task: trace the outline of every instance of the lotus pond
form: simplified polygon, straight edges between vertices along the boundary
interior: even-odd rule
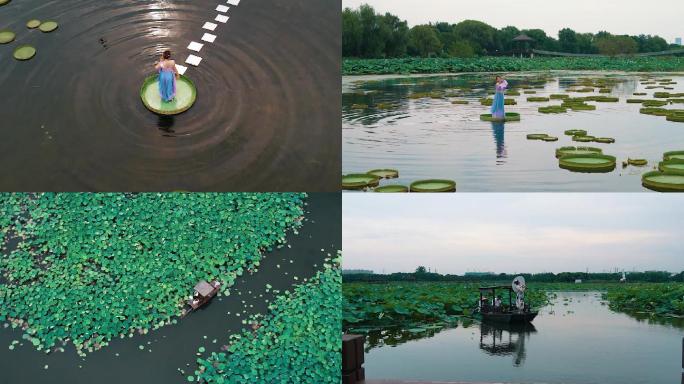
[[[506,111],[519,114],[520,121],[485,121],[492,90],[492,74],[390,75],[343,76],[343,175],[364,173],[371,169],[396,169],[400,177],[379,185],[409,185],[416,180],[435,179],[455,180],[459,191],[649,191],[642,184],[642,175],[657,169],[666,152],[684,150],[684,104],[684,76],[680,73],[554,72],[518,72],[507,75],[510,87],[506,97],[513,105],[506,105]],[[571,162],[559,160],[558,154],[568,147],[581,147],[604,157],[600,159],[576,159]],[[596,160],[606,164],[590,166]]]
[[[345,328],[354,332],[364,332],[367,336],[365,366],[368,379],[387,379],[488,382],[530,382],[586,384],[605,383],[631,383],[640,384],[678,381],[681,375],[681,338],[684,333],[684,320],[678,317],[656,316],[648,309],[643,313],[623,313],[611,309],[616,295],[625,295],[625,301],[645,303],[658,296],[664,296],[660,303],[673,299],[681,301],[682,284],[629,284],[624,287],[614,284],[602,285],[589,284],[581,287],[579,291],[548,291],[548,301],[532,324],[525,326],[495,325],[482,323],[463,317],[437,324],[426,324],[423,315],[418,311],[412,323],[386,327],[378,326],[378,313],[374,317],[374,321],[365,325],[351,324],[345,309]],[[351,292],[358,293],[357,284],[344,284],[345,308],[355,301],[362,302],[363,298],[353,299],[347,296]],[[555,285],[548,284],[537,288],[550,289],[575,288],[569,284]],[[372,307],[377,295],[366,297],[367,307]],[[427,290],[417,289],[415,295],[427,294]],[[596,291],[601,285],[609,290]]]
[[[339,7],[335,4],[302,0],[244,1],[228,10],[229,21],[210,32],[201,26],[217,17],[216,4],[194,1],[119,0],[103,1],[22,0],[9,2],[0,8],[0,99],[9,101],[0,105],[3,139],[0,143],[0,191],[336,191],[340,165],[339,119],[339,48],[330,43],[338,35]],[[154,65],[164,49],[170,49],[176,62],[189,67],[185,74],[197,87],[197,100],[190,110],[176,116],[160,116],[146,109],[139,95],[145,77],[154,74]],[[203,58],[198,68],[184,62],[190,53]],[[187,48],[192,41],[205,44],[198,53]],[[5,30],[12,33],[13,41],[2,45]],[[217,36],[212,43],[201,40],[205,32]],[[38,20],[47,32],[42,32],[40,27],[31,28]]]
[[[14,363],[3,368],[3,375],[10,382],[29,379],[40,383],[57,375],[72,383],[98,382],[115,383],[125,381],[158,383],[185,382],[195,369],[194,353],[199,350],[210,352],[227,350],[229,335],[243,333],[242,329],[251,327],[247,320],[251,317],[261,319],[271,311],[285,312],[277,319],[299,318],[299,313],[287,311],[288,291],[301,284],[311,296],[320,288],[329,291],[336,270],[330,260],[340,247],[340,202],[337,194],[176,194],[51,195],[3,195],[1,227],[7,242],[0,261],[3,318],[13,312],[0,329],[1,359]],[[205,307],[183,318],[177,317],[182,302],[191,292],[197,279],[218,277],[226,288]],[[61,232],[56,242],[43,245],[56,248],[67,243],[62,258],[43,251],[38,234]],[[311,356],[325,356],[314,343],[307,343],[310,355],[302,355],[302,361],[313,363]],[[39,270],[32,281],[18,282],[19,271],[30,272],[32,266]],[[308,308],[301,303],[301,310],[313,314],[319,306],[317,301]],[[17,318],[27,306],[32,309],[26,322]],[[268,329],[272,332],[278,325],[273,320]],[[96,335],[85,340],[85,332]],[[281,341],[289,340],[289,335],[282,335]],[[145,245],[141,251],[136,244],[141,242]],[[70,209],[79,206],[81,213]]]

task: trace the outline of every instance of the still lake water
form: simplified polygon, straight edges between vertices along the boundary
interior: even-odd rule
[[[543,308],[531,327],[494,326],[476,323],[466,327],[460,326],[439,332],[429,337],[405,342],[393,347],[385,346],[370,349],[365,358],[366,376],[370,379],[399,379],[520,383],[585,384],[642,384],[679,382],[681,374],[683,323],[654,323],[611,311],[602,301],[598,292],[561,292],[551,305]]]
[[[273,300],[273,294],[264,292],[266,284],[271,284],[275,290],[285,291],[302,282],[303,278],[312,278],[317,271],[322,269],[323,259],[341,248],[341,214],[339,193],[315,193],[309,195],[304,224],[297,235],[288,234],[287,239],[289,245],[265,254],[258,271],[252,275],[245,275],[230,289],[231,295],[216,297],[202,309],[187,316],[174,325],[168,325],[144,335],[136,335],[132,338],[115,339],[107,346],[82,358],[77,355],[73,346],[69,344],[63,353],[57,352],[46,355],[21,339],[22,331],[3,327],[0,321],[0,384],[30,383],[81,384],[99,383],[106,384],[130,383],[135,384],[160,384],[187,383],[186,375],[181,375],[176,369],[181,368],[189,374],[195,370],[195,354],[200,346],[206,347],[207,353],[218,352],[221,345],[227,341],[230,334],[238,332],[245,327],[241,320],[251,314],[268,312],[266,299]],[[13,350],[7,349],[13,340],[23,341],[22,345]],[[245,311],[239,318],[234,313]],[[138,350],[140,345],[144,346],[145,350]],[[263,298],[254,296],[263,293]]]
[[[456,180],[458,191],[493,191],[497,192],[534,191],[647,191],[641,184],[641,175],[661,161],[663,152],[684,149],[684,123],[669,122],[664,118],[639,113],[640,104],[627,104],[626,98],[651,98],[654,91],[684,92],[684,76],[680,74],[649,74],[657,78],[668,78],[677,82],[673,90],[655,89],[646,90],[639,80],[640,74],[612,74],[623,81],[611,88],[611,93],[567,93],[572,97],[595,95],[611,95],[620,97],[619,103],[604,103],[588,102],[597,106],[595,111],[570,111],[564,114],[543,114],[536,111],[540,106],[561,104],[557,99],[546,102],[527,102],[527,97],[563,93],[577,78],[603,78],[607,73],[577,72],[555,72],[540,74],[551,78],[542,89],[534,89],[537,93],[506,97],[516,99],[518,104],[506,107],[506,111],[521,113],[522,122],[496,123],[479,121],[479,114],[489,113],[489,107],[480,105],[478,100],[493,90],[492,74],[439,75],[406,77],[377,76],[343,77],[343,174],[363,172],[377,168],[398,168],[400,178],[390,182],[407,185],[419,179],[444,178]],[[602,174],[575,173],[559,168],[555,153],[556,147],[586,145],[602,148],[604,153],[618,157],[618,166],[613,172]],[[570,129],[585,129],[593,136],[616,138],[615,144],[576,143],[562,133]],[[459,96],[440,99],[410,99],[410,94],[447,91]],[[540,73],[517,73],[508,76],[512,88],[529,78],[539,77]],[[631,166],[623,169],[620,163],[628,158],[648,158],[649,166],[641,168]],[[556,143],[525,139],[528,133],[546,133],[560,138]],[[469,105],[452,105],[453,98],[469,100]],[[365,104],[372,107],[363,109],[352,108],[354,104]],[[463,93],[457,89],[463,86],[473,87]],[[646,92],[648,96],[633,96],[633,92]],[[684,108],[680,103],[664,108]],[[384,108],[373,108],[378,104],[385,104]]]
[[[299,0],[272,0],[244,1],[229,10],[230,20],[225,24],[220,23],[214,32],[201,29],[205,21],[214,21],[218,2],[158,0],[15,0],[0,8],[0,29],[10,29],[18,35],[13,43],[0,46],[0,164],[0,191],[162,191],[177,190],[200,191],[338,191],[340,162],[340,75],[339,6],[336,2]],[[195,105],[182,115],[161,118],[143,107],[139,92],[144,79],[154,73],[154,65],[165,48],[169,48],[180,65],[191,52],[203,58],[198,68],[190,66],[186,74],[195,84],[199,93]],[[27,20],[56,20],[60,27],[51,34],[25,28]],[[23,63],[12,58],[12,51],[20,44],[32,44],[38,51],[34,58]],[[199,53],[186,49],[191,40],[205,44]],[[200,41],[206,31],[217,36],[214,44]]]

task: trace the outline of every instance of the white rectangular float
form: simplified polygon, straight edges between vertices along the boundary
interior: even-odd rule
[[[202,60],[202,58],[191,54],[188,57],[185,61],[187,63],[194,66],[198,66]]]
[[[229,9],[229,7],[224,5],[218,5],[216,9],[216,11],[223,13],[226,13]]]
[[[227,0],[227,3],[231,5],[237,6],[239,4],[240,0]]]
[[[201,50],[204,44],[196,42],[194,42],[194,41],[190,43],[187,48],[193,51],[198,52]]]
[[[215,20],[222,23],[226,23],[229,19],[229,17],[228,16],[219,14],[219,15],[216,16]]]
[[[209,33],[204,33],[204,34],[201,39],[201,40],[206,42],[213,43],[215,40],[217,36]]]
[[[179,64],[176,64],[176,69],[179,74],[182,75],[187,71],[187,67]]]
[[[205,29],[212,31],[214,31],[218,25],[214,23],[209,22],[205,22],[202,28]]]

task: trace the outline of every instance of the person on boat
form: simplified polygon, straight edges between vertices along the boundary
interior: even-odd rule
[[[496,310],[500,310],[501,309],[502,301],[500,296],[497,296],[494,301],[494,306]]]
[[[164,51],[160,60],[156,63],[155,68],[159,73],[158,83],[159,85],[159,92],[161,97],[164,102],[170,102],[176,97],[176,80],[179,76],[175,62],[171,57],[171,51],[169,50]]]
[[[497,76],[496,79],[495,90],[495,94],[491,108],[492,119],[498,119],[502,120],[505,118],[504,103],[504,93],[508,86],[507,82],[502,76]]]

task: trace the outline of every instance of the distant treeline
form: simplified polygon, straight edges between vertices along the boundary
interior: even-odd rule
[[[623,273],[596,273],[574,272],[526,274],[508,274],[503,273],[496,275],[444,275],[425,271],[425,267],[419,267],[416,272],[410,273],[375,274],[342,274],[343,282],[402,282],[407,281],[424,282],[478,282],[483,281],[509,284],[516,276],[523,275],[528,282],[547,283],[571,283],[581,279],[583,283],[590,282],[619,282]],[[627,282],[684,282],[684,271],[674,275],[665,271],[649,271],[645,272],[626,272]]]
[[[535,40],[532,47],[542,50],[571,53],[615,55],[663,51],[681,47],[674,44],[670,45],[663,37],[647,35],[632,36],[624,35],[614,35],[604,31],[596,33],[578,33],[568,27],[558,31],[558,38],[548,36],[542,29],[525,29],[521,30],[513,25],[498,29],[483,22],[474,20],[465,20],[455,24],[441,22],[419,25],[409,28],[407,22],[389,13],[377,14],[370,5],[363,5],[356,9],[345,8],[342,15],[343,29],[343,57],[369,58],[424,57],[465,57],[512,54],[516,49],[513,38],[523,33]]]

